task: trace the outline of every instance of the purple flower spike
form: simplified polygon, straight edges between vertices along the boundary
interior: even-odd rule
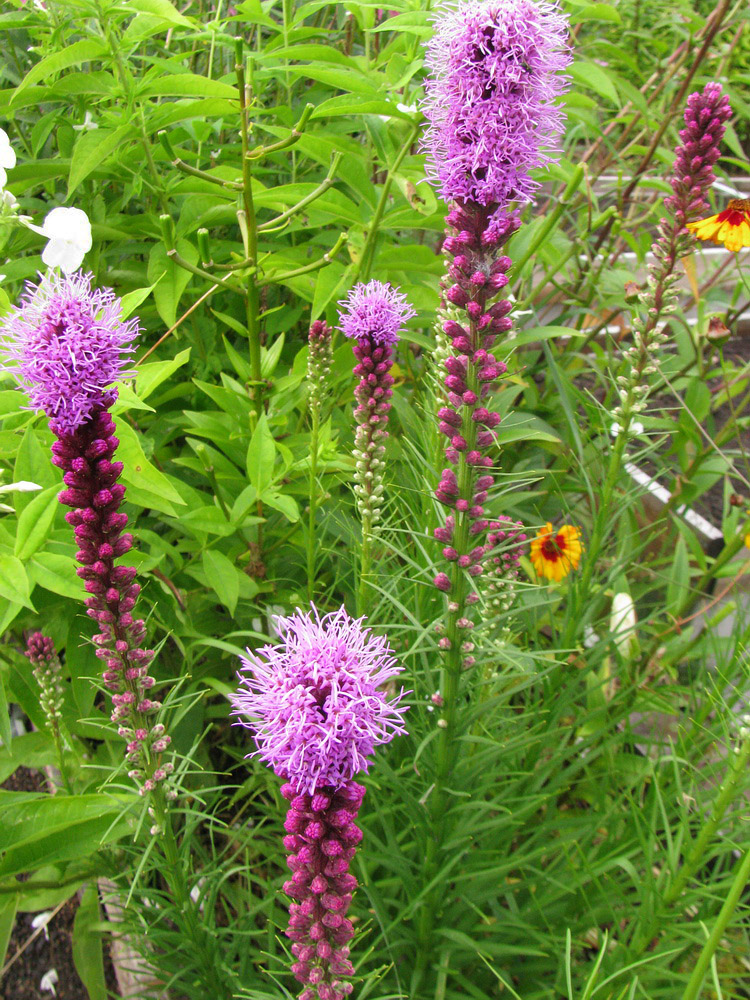
[[[92,276],[77,273],[69,276],[47,275],[38,286],[27,284],[20,306],[11,310],[0,328],[0,350],[16,364],[3,364],[2,369],[13,371],[29,393],[30,409],[43,410],[52,422],[52,429],[61,434],[73,434],[100,408],[111,404],[111,393],[106,392],[114,382],[134,375],[123,355],[132,354],[138,331],[137,319],[123,324],[120,319],[120,302],[110,289],[91,289]]]
[[[405,323],[416,314],[406,300],[406,296],[387,283],[373,280],[366,284],[360,283],[351,289],[347,298],[338,302],[340,309],[340,329],[347,337],[357,340],[366,338],[381,346],[392,345],[397,343]]]
[[[403,691],[389,700],[381,686],[400,672],[386,639],[361,626],[363,619],[352,619],[343,608],[321,618],[314,608],[312,614],[299,611],[287,618],[279,617],[276,624],[284,640],[278,646],[268,645],[243,657],[239,691],[230,697],[236,714],[249,717],[256,732],[257,755],[281,777],[292,783],[298,791],[310,794],[322,788],[339,788],[370,765],[368,759],[376,746],[389,742],[394,736],[405,732],[403,717],[406,707],[400,705]]]
[[[505,213],[512,202],[529,202],[540,185],[529,177],[528,170],[556,161],[563,115],[554,102],[567,88],[567,80],[558,74],[571,63],[567,40],[567,20],[556,4],[526,0],[470,0],[438,6],[434,36],[428,44],[426,63],[431,73],[423,112],[431,123],[422,142],[427,153],[427,172],[445,202],[472,202]]]

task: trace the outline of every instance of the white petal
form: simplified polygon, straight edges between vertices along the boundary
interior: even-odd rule
[[[11,145],[8,137],[4,130],[0,129],[0,166],[10,169],[16,165],[16,154]]]
[[[80,266],[86,253],[81,247],[67,240],[57,239],[51,239],[42,253],[42,261],[49,267],[60,267],[66,274],[70,274]]]
[[[43,226],[44,235],[53,240],[64,240],[78,246],[84,253],[90,251],[92,244],[91,227],[86,213],[80,209],[74,208],[59,207],[52,210],[45,218]]]
[[[32,482],[24,481],[20,481],[0,486],[0,493],[12,491],[25,492],[29,492],[41,490],[42,486]]]
[[[41,979],[39,986],[40,990],[50,992],[56,996],[55,986],[58,982],[58,974],[55,968],[51,968]]]

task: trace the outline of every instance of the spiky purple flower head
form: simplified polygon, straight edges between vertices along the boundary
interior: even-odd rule
[[[301,793],[311,794],[322,788],[339,788],[370,765],[368,759],[376,746],[389,742],[395,735],[404,733],[403,716],[407,706],[402,706],[403,690],[389,699],[380,686],[401,672],[385,637],[377,636],[362,625],[364,619],[352,619],[343,608],[321,617],[315,607],[310,614],[298,609],[293,615],[276,619],[282,641],[279,645],[267,645],[243,657],[239,691],[230,696],[236,714],[250,719],[241,723],[255,729],[256,755]]]
[[[112,290],[91,288],[93,275],[77,272],[67,277],[52,273],[44,277],[38,286],[28,283],[18,306],[5,317],[0,328],[0,350],[12,363],[2,365],[2,370],[12,371],[28,392],[31,409],[44,411],[59,433],[72,434],[85,423],[95,410],[105,404],[112,394],[107,392],[114,382],[134,375],[125,356],[132,353],[138,332],[138,321],[121,322],[121,304]]]
[[[462,2],[447,2],[436,8],[435,34],[428,44],[426,64],[431,73],[423,110],[430,124],[422,143],[427,155],[427,174],[446,202],[473,202],[483,206],[496,206],[497,215],[507,211],[511,204],[529,202],[540,185],[529,177],[528,170],[554,161],[559,154],[558,145],[564,117],[554,101],[567,89],[567,79],[559,75],[570,63],[567,35],[567,20],[556,3],[530,0],[466,0]]]
[[[346,299],[339,301],[340,313],[340,329],[347,337],[358,340],[366,337],[379,346],[392,345],[397,342],[406,322],[417,314],[407,301],[406,296],[388,283],[372,280],[366,284],[360,282],[351,289]]]

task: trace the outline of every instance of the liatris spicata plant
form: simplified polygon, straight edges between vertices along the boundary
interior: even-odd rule
[[[316,553],[315,524],[317,501],[317,478],[320,419],[322,406],[327,392],[327,383],[332,359],[331,328],[325,321],[317,320],[310,326],[308,340],[308,364],[307,368],[309,399],[311,420],[309,494],[308,532],[307,541],[307,569],[308,597],[311,601],[314,596],[316,573]]]
[[[365,791],[354,779],[360,771],[367,771],[374,748],[405,732],[403,690],[389,699],[382,687],[400,672],[386,638],[373,635],[360,619],[352,619],[343,608],[321,618],[314,606],[311,614],[298,611],[290,617],[276,619],[282,643],[251,651],[242,660],[239,691],[229,697],[241,722],[254,730],[257,749],[251,756],[259,756],[284,782],[281,791],[290,804],[284,826],[287,833],[284,841],[292,876],[283,889],[292,899],[287,936],[292,939],[293,973],[303,987],[299,1000],[340,1000],[352,992],[349,944],[355,930],[346,915],[358,882],[348,870],[362,833],[355,822]]]
[[[569,646],[583,622],[579,612],[582,602],[586,599],[603,540],[607,520],[610,516],[613,495],[624,453],[636,416],[645,409],[649,388],[649,376],[656,372],[659,348],[667,339],[662,320],[674,310],[676,302],[677,261],[694,250],[695,238],[688,230],[690,220],[703,213],[707,206],[706,196],[715,178],[712,168],[720,156],[719,148],[731,110],[728,98],[724,95],[720,84],[713,82],[689,96],[684,116],[685,128],[680,131],[680,144],[676,147],[673,176],[670,181],[673,193],[664,200],[669,216],[660,220],[658,237],[652,247],[654,260],[649,266],[648,283],[638,302],[639,313],[633,318],[633,343],[624,353],[624,371],[617,379],[620,401],[613,413],[619,423],[579,584],[570,607],[567,627],[562,636],[562,646]]]
[[[487,536],[489,522],[485,506],[494,481],[492,448],[500,415],[488,405],[506,366],[491,353],[499,335],[511,328],[511,302],[497,297],[506,284],[511,261],[501,250],[521,223],[515,206],[530,200],[538,185],[527,172],[553,159],[563,120],[553,103],[566,87],[559,72],[567,66],[566,21],[556,5],[523,0],[471,1],[438,7],[434,36],[428,44],[427,65],[431,72],[423,112],[431,124],[423,140],[430,177],[438,184],[441,197],[452,206],[446,220],[452,231],[442,246],[451,259],[444,299],[460,310],[460,319],[445,322],[444,329],[452,341],[452,351],[445,361],[446,404],[438,412],[440,431],[447,437],[446,460],[435,497],[452,512],[434,532],[448,566],[435,577],[435,585],[447,595],[447,616],[439,624],[439,645],[446,655],[443,683],[444,713],[437,745],[436,779],[430,805],[436,829],[428,847],[427,878],[432,878],[441,841],[447,806],[445,787],[456,759],[458,692],[463,669],[474,665],[471,608],[480,598],[472,581],[483,574],[488,551],[496,545]],[[419,931],[420,948],[413,986],[417,985],[429,962],[429,939],[439,901],[431,897],[422,908]]]
[[[120,509],[126,489],[118,480],[124,466],[114,458],[118,443],[109,409],[118,396],[112,383],[133,374],[125,358],[133,352],[138,328],[137,321],[122,323],[120,303],[112,291],[91,288],[92,275],[65,276],[47,275],[38,286],[28,284],[20,305],[6,316],[2,328],[2,352],[12,361],[3,368],[12,371],[29,393],[30,409],[43,410],[57,439],[52,448],[52,462],[63,470],[65,487],[58,497],[61,503],[73,509],[64,516],[74,530],[77,545],[78,575],[85,581],[87,613],[101,628],[93,638],[97,656],[106,663],[103,679],[113,698],[112,720],[126,741],[130,777],[142,781],[140,793],[151,792],[172,768],[172,763],[158,764],[170,741],[162,724],[152,720],[160,704],[148,697],[154,681],[147,671],[155,653],[142,647],[146,636],[145,623],[132,615],[140,589],[134,568],[114,563],[132,548],[133,536],[124,532],[128,518]]]
[[[372,559],[372,541],[380,530],[385,446],[393,380],[390,370],[393,363],[394,349],[406,322],[416,314],[402,293],[388,284],[373,280],[366,284],[360,283],[353,288],[346,299],[339,302],[340,330],[353,341],[353,350],[357,363],[353,373],[360,378],[354,394],[357,404],[354,413],[356,424],[354,448],[355,468],[355,494],[362,525],[362,549],[357,610],[364,611]]]

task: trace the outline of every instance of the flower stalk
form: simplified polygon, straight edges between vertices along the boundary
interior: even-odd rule
[[[321,412],[327,389],[327,380],[330,373],[332,355],[331,338],[332,330],[324,321],[316,320],[310,327],[308,339],[308,370],[309,402],[311,426],[310,445],[310,466],[308,487],[309,501],[307,544],[306,549],[307,583],[308,599],[312,601],[315,595],[316,563],[316,516],[318,493],[318,484],[319,436]]]
[[[583,602],[588,599],[591,582],[605,536],[613,499],[633,421],[645,410],[650,387],[649,378],[657,371],[659,348],[669,339],[662,322],[676,307],[677,261],[694,250],[695,240],[687,228],[691,220],[705,211],[708,192],[715,178],[712,169],[720,155],[719,146],[732,111],[719,83],[707,83],[703,90],[690,95],[684,115],[685,127],[680,133],[680,144],[676,147],[674,169],[670,184],[674,193],[664,200],[670,217],[660,219],[658,237],[652,247],[654,259],[649,266],[648,286],[639,299],[640,310],[633,321],[633,345],[624,352],[625,372],[617,377],[620,402],[612,413],[620,426],[609,459],[607,470],[579,583],[571,598],[567,623],[560,642],[564,649],[570,646],[583,622],[581,613]]]

